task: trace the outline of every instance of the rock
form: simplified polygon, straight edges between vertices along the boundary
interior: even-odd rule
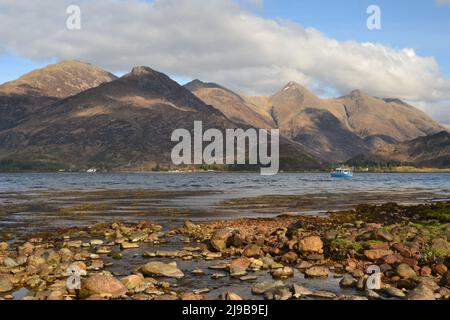
[[[435,300],[434,292],[427,286],[423,284],[421,284],[412,290],[408,293],[407,298],[409,300]]]
[[[76,240],[74,241],[70,241],[66,242],[66,247],[69,248],[81,248],[82,244],[82,241],[80,240]]]
[[[93,246],[100,246],[104,244],[104,241],[99,239],[92,239],[94,240],[90,240],[90,245]]]
[[[450,271],[447,271],[442,277],[440,284],[445,287],[450,288]]]
[[[264,293],[264,297],[266,300],[270,300],[283,301],[291,299],[293,295],[289,288],[285,287],[278,287],[280,288],[275,288],[267,291]]]
[[[219,298],[219,299],[229,301],[241,301],[244,299],[235,293],[231,292],[227,292],[225,293],[220,295]]]
[[[14,268],[19,266],[19,264],[13,259],[9,257],[5,257],[3,261],[3,265],[10,269]]]
[[[406,296],[406,294],[401,290],[397,288],[393,287],[389,287],[381,289],[381,292],[385,294],[389,297],[396,298],[405,298]]]
[[[293,284],[292,289],[294,298],[299,299],[304,296],[308,296],[312,294],[313,292],[307,288],[301,285],[295,284]]]
[[[181,300],[184,301],[199,301],[204,300],[204,299],[203,295],[194,293],[187,292],[189,293],[185,293],[181,296]]]
[[[442,264],[438,264],[435,266],[435,270],[440,276],[441,274],[441,276],[445,274],[448,270],[447,266],[441,263]]]
[[[365,291],[366,297],[370,300],[377,300],[381,299],[381,296],[379,294],[372,290],[368,289],[366,289],[366,293]]]
[[[416,272],[408,265],[406,264],[401,264],[397,267],[396,271],[399,276],[404,279],[408,279],[417,276]]]
[[[106,246],[101,246],[97,248],[96,251],[97,254],[110,254],[112,252],[111,248],[110,248]]]
[[[272,288],[283,287],[284,285],[284,283],[282,281],[278,280],[279,281],[269,282],[264,282],[253,285],[251,289],[252,293],[256,295],[262,295],[269,290],[274,289]]]
[[[298,256],[294,251],[290,251],[288,252],[282,256],[281,261],[289,264],[293,264],[296,263],[299,257]]]
[[[323,243],[320,237],[318,236],[310,236],[303,238],[299,243],[299,249],[301,253],[317,253],[322,254],[323,252]]]
[[[443,299],[447,299],[447,301],[450,297],[450,289],[448,289],[443,287],[439,289],[438,292],[440,294]]]
[[[258,277],[256,276],[243,276],[239,278],[239,280],[244,281],[253,281],[258,279]]]
[[[351,273],[354,278],[359,278],[357,279],[364,277],[365,275],[365,274],[362,270],[358,269],[356,269],[351,272]]]
[[[384,256],[382,259],[381,259],[384,264],[388,264],[390,265],[394,264],[401,263],[404,261],[404,257],[400,254],[392,254]]]
[[[291,277],[294,275],[294,269],[290,267],[283,267],[283,268],[272,270],[271,273],[273,277],[279,279],[283,279]]]
[[[82,284],[80,294],[83,297],[88,297],[93,295],[106,296],[113,298],[119,298],[123,296],[127,293],[127,289],[120,281],[113,277],[108,275],[96,274],[82,281]]]
[[[311,263],[306,261],[302,261],[297,267],[297,269],[298,269],[303,272],[303,271],[312,267],[314,265]]]
[[[257,258],[263,256],[264,254],[260,247],[256,245],[252,244],[250,244],[245,247],[242,253],[242,254],[244,257],[253,258]]]
[[[357,280],[355,279],[350,275],[346,274],[341,280],[339,284],[341,288],[351,288],[356,286]]]
[[[376,240],[380,240],[390,242],[394,240],[394,236],[388,231],[381,228],[382,229],[378,229],[374,230],[373,235],[374,239]]]
[[[431,276],[432,272],[432,270],[429,266],[425,266],[421,268],[420,273],[421,276]]]
[[[335,299],[337,297],[335,293],[326,291],[316,291],[311,294],[310,297],[316,298],[318,299],[331,300]]]
[[[229,238],[233,235],[233,230],[229,228],[225,228],[217,231],[216,232],[211,239],[210,242],[211,245],[216,251],[221,252],[225,251],[227,249],[228,243]]]
[[[315,266],[310,268],[305,271],[305,275],[310,278],[328,278],[329,274],[329,270],[327,267],[319,266]]]
[[[243,247],[244,243],[244,241],[239,234],[240,233],[234,232],[233,233],[231,237],[230,236],[229,242],[230,246],[237,248],[239,248]]]
[[[166,277],[180,279],[184,277],[184,273],[179,269],[177,268],[176,264],[168,264],[156,261],[154,261],[146,264],[140,268],[140,271],[146,276],[153,276]]]
[[[34,250],[34,245],[29,242],[27,242],[18,247],[18,253],[21,255],[27,255],[31,254]]]
[[[12,290],[13,290],[14,287],[12,281],[12,277],[8,275],[0,275],[0,293],[8,292]]]
[[[137,242],[141,242],[147,240],[148,236],[148,233],[144,231],[140,230],[140,231],[133,232],[129,237],[129,240],[134,243]]]
[[[136,243],[132,243],[124,242],[120,244],[122,250],[126,250],[135,249],[139,248],[139,245]]]
[[[197,225],[192,222],[193,221],[186,220],[184,223],[184,228],[187,230],[191,232],[196,231],[198,231],[200,228],[201,227]]]
[[[229,267],[231,277],[239,277],[247,274],[247,269],[248,269],[251,263],[249,259],[245,258],[240,258],[232,260]]]
[[[67,291],[62,289],[58,289],[50,292],[47,298],[47,300],[52,301],[60,301],[64,300],[66,295],[67,295]]]
[[[9,250],[9,244],[6,242],[0,242],[0,252],[4,252]]]
[[[364,255],[367,256],[365,257],[372,261],[376,261],[386,256],[394,254],[393,253],[393,251],[389,250],[377,249],[379,250],[368,250],[364,251]]]
[[[145,280],[143,276],[141,275],[131,275],[121,279],[122,284],[129,290],[133,290],[143,284]]]

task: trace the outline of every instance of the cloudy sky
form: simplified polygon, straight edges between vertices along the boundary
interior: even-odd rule
[[[376,96],[401,98],[422,108],[435,118],[445,124],[450,124],[450,23],[450,0],[347,0],[343,1],[327,0],[158,0],[154,1],[132,0],[57,0],[0,0],[0,82],[11,80],[30,70],[63,59],[76,59],[97,64],[120,75],[137,65],[145,65],[169,74],[181,83],[195,78],[216,82],[246,94],[271,94],[290,81],[296,81],[308,87],[321,96],[338,96],[358,88]],[[66,28],[67,7],[74,4],[81,8],[81,30],[70,30]],[[366,22],[369,16],[366,11],[371,3],[381,7],[381,30],[368,30]]]

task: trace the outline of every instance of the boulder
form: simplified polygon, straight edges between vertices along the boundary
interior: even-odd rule
[[[231,262],[229,268],[231,277],[239,277],[244,275],[247,273],[247,269],[250,267],[251,263],[249,259],[245,258],[239,258],[232,261]]]
[[[112,276],[108,275],[98,274],[91,276],[81,282],[82,284],[80,294],[83,297],[88,297],[93,295],[106,296],[113,298],[119,298],[123,296],[127,293],[127,288],[118,280]]]
[[[167,264],[162,262],[154,261],[146,264],[140,268],[140,271],[146,276],[151,276],[164,277],[180,279],[184,277],[184,273],[173,263]]]
[[[423,284],[421,284],[412,290],[408,293],[407,298],[409,300],[436,300],[434,294],[433,290],[431,289],[427,286]]]
[[[251,290],[253,294],[258,295],[262,295],[266,292],[274,288],[281,287],[285,286],[284,285],[284,283],[282,281],[278,280],[279,281],[270,282],[266,282],[258,283],[252,286]]]
[[[397,267],[396,271],[399,276],[404,279],[408,279],[417,276],[416,272],[408,265],[406,264],[401,264]]]
[[[282,267],[284,268],[275,269],[271,271],[271,273],[274,278],[281,279],[285,279],[293,276],[294,274],[294,269],[290,267]]]
[[[12,281],[12,277],[9,275],[0,275],[0,293],[8,292],[12,290],[14,287]]]
[[[222,252],[226,250],[228,246],[228,241],[232,235],[234,231],[230,228],[225,228],[217,231],[215,233],[212,237],[210,241],[211,246],[218,252]]]
[[[328,278],[329,274],[329,270],[327,267],[319,266],[313,266],[305,271],[305,275],[310,278]]]
[[[310,236],[306,237],[301,240],[300,241],[298,245],[301,253],[317,253],[322,254],[323,252],[323,243],[320,237],[318,236]]]
[[[242,254],[244,257],[253,258],[257,258],[263,256],[264,254],[261,248],[258,246],[254,244],[250,244],[245,247],[242,253]]]
[[[393,251],[389,250],[377,249],[375,250],[368,250],[364,251],[364,256],[365,254],[366,258],[372,261],[376,261],[386,256],[394,254],[393,253]]]

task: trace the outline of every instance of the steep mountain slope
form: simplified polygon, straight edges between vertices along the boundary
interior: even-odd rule
[[[204,130],[211,128],[223,130],[237,126],[216,109],[204,103],[185,88],[179,85],[163,74],[146,67],[136,67],[130,73],[116,80],[101,85],[60,101],[42,109],[14,128],[0,132],[0,154],[2,159],[38,160],[48,162],[57,162],[76,166],[103,165],[117,169],[138,170],[149,170],[158,164],[171,166],[171,151],[175,143],[170,141],[174,129],[186,129],[192,132],[194,121],[202,121]],[[301,147],[283,138],[282,151],[289,146],[289,157],[296,157],[296,168],[305,167],[309,169],[320,168],[320,164],[304,152]]]
[[[61,99],[74,95],[91,88],[96,87],[101,84],[116,79],[115,76],[95,66],[77,61],[63,61],[29,73],[14,81],[8,82],[0,86],[0,130],[11,128],[32,113]]]
[[[355,133],[364,138],[372,136],[383,135],[394,139],[400,142],[414,139],[418,137],[437,133],[445,129],[420,110],[397,99],[381,99],[370,96],[361,91],[357,90],[346,96],[336,100],[342,104],[347,115],[348,123]]]
[[[219,85],[212,83],[206,83],[199,80],[195,80],[185,85],[186,88],[207,104],[211,105],[219,110],[231,120],[237,123],[245,124],[253,126],[257,128],[262,128],[267,129],[274,128],[275,124],[273,120],[270,116],[265,116],[255,111],[253,106],[250,104],[242,97],[236,93]]]
[[[283,135],[292,139],[312,151],[318,157],[335,162],[343,161],[375,148],[428,135],[437,133],[445,129],[419,110],[396,99],[383,99],[372,97],[358,90],[346,96],[335,99],[320,99],[301,85],[291,82],[280,91],[270,97],[247,98],[247,100],[258,106],[259,113],[271,116]]]
[[[389,145],[383,146],[367,154],[360,155],[349,161],[352,165],[360,166],[383,165],[388,163],[409,164],[419,167],[450,168],[450,132],[444,131],[437,134],[418,138],[410,141]]]

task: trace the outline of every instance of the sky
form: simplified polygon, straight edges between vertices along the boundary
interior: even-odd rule
[[[272,94],[290,81],[296,81],[322,96],[340,96],[358,88],[374,96],[400,98],[421,108],[443,124],[450,124],[450,23],[450,0],[347,0],[343,1],[323,0],[166,0],[145,1],[141,0],[69,0],[36,0],[32,2],[24,0],[0,0],[0,83],[14,79],[29,71],[63,59],[76,59],[93,63],[121,76],[137,65],[146,65],[168,74],[181,83],[197,78],[206,81],[217,82],[241,93],[251,95]],[[67,7],[74,4],[81,8],[81,30],[70,30],[66,27]],[[367,29],[367,7],[377,5],[381,11],[381,30]]]

